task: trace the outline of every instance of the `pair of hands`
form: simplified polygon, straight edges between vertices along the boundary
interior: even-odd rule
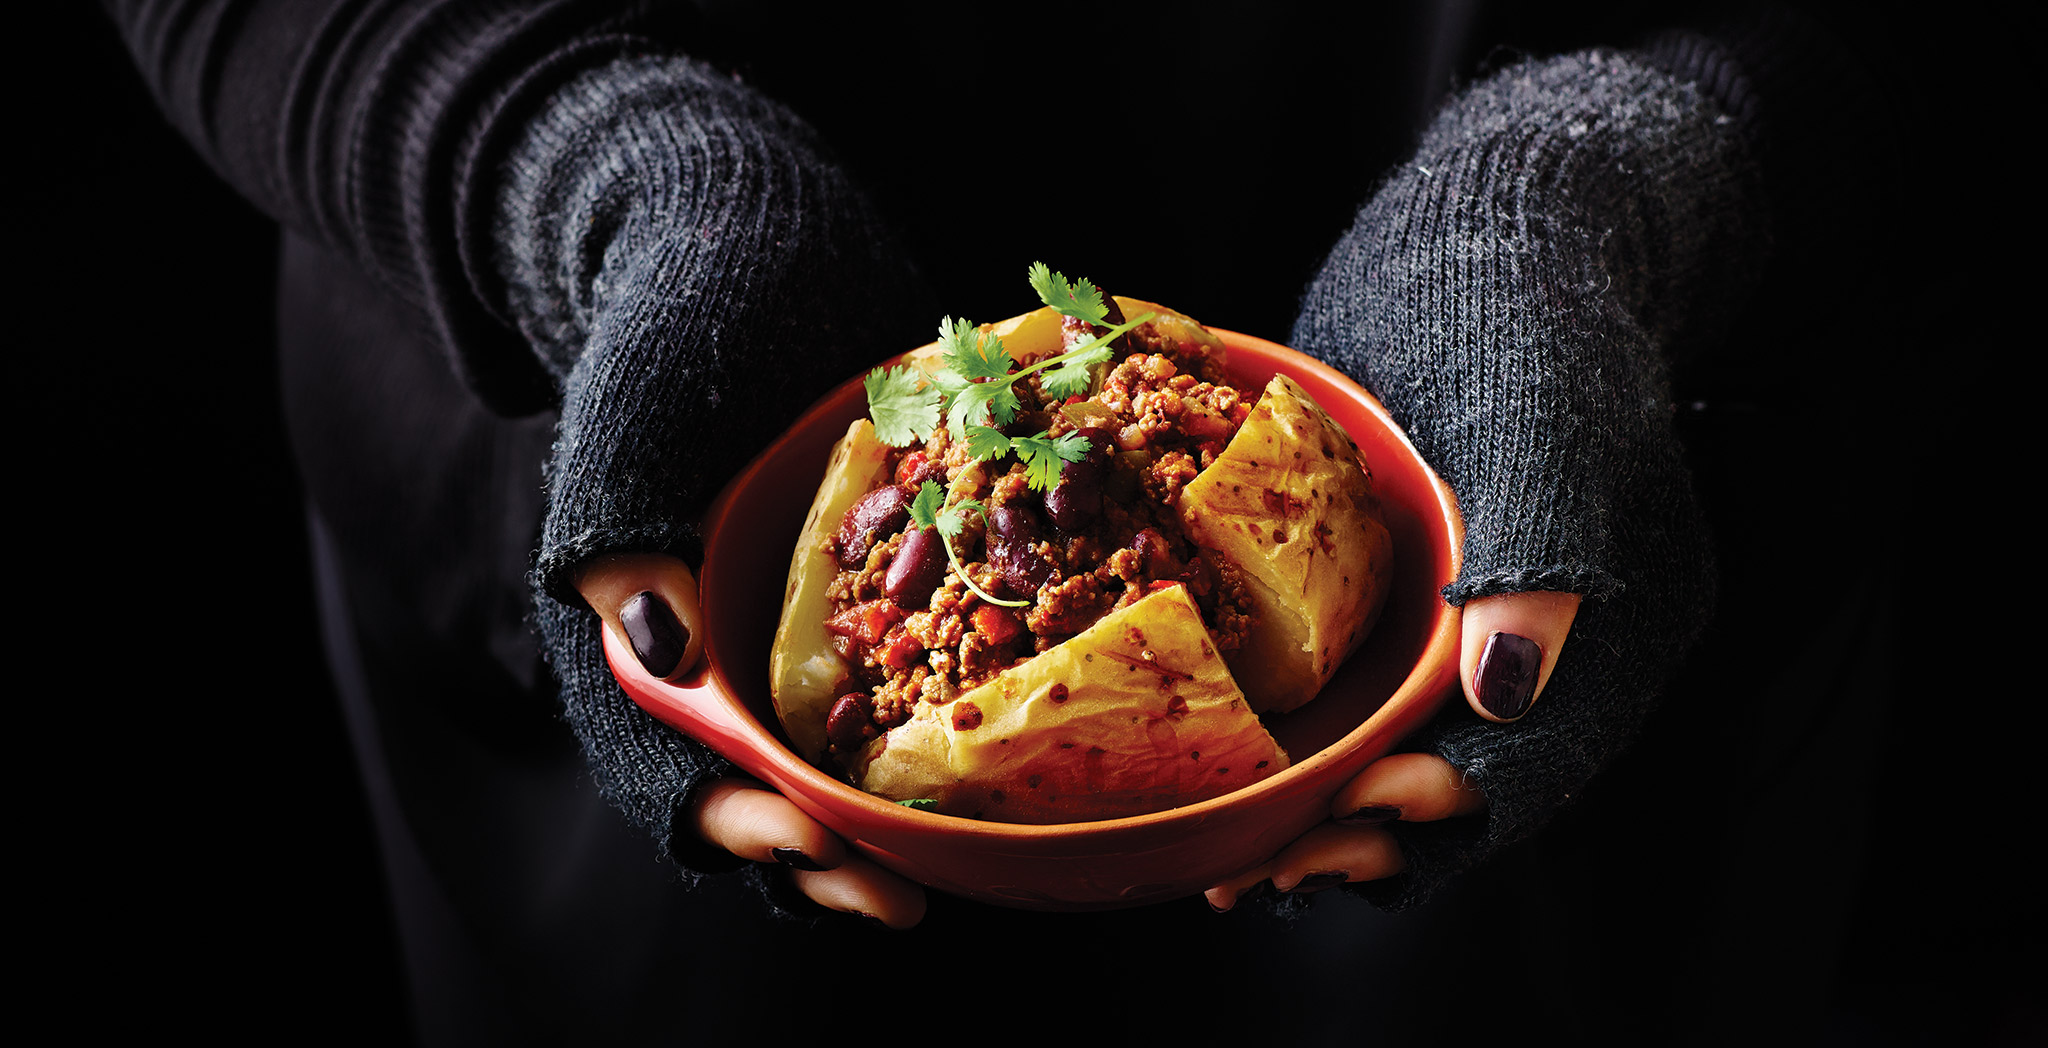
[[[1424,752],[1389,755],[1369,765],[1333,797],[1330,819],[1272,857],[1204,893],[1211,907],[1223,912],[1263,885],[1282,892],[1315,892],[1349,881],[1378,880],[1401,872],[1405,860],[1385,822],[1423,822],[1480,815],[1487,799],[1442,758]],[[911,928],[925,915],[923,888],[850,852],[838,837],[783,796],[746,780],[726,779],[698,792],[685,825],[711,844],[747,860],[788,865],[798,890],[825,908],[869,916],[892,928]],[[1530,592],[1473,599],[1462,610],[1460,676],[1467,701],[1479,717],[1502,723],[1525,714],[1545,686],[1577,612],[1579,594]],[[683,562],[672,557],[648,554],[601,557],[582,572],[576,583],[585,600],[656,676],[671,678],[687,672],[702,654],[702,613],[694,576]]]

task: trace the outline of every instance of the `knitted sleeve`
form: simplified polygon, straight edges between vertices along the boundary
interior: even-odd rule
[[[1703,627],[1713,603],[1712,559],[1673,426],[1668,353],[1709,342],[1721,319],[1738,307],[1770,239],[1757,162],[1727,101],[1747,90],[1731,64],[1715,94],[1640,54],[1592,51],[1516,65],[1471,86],[1442,111],[1411,160],[1393,173],[1360,212],[1309,291],[1294,332],[1295,344],[1344,368],[1372,388],[1457,493],[1467,526],[1462,572],[1443,592],[1453,605],[1484,595],[1534,590],[1573,591],[1587,595],[1543,700],[1515,724],[1484,723],[1460,705],[1436,721],[1416,746],[1442,755],[1488,796],[1486,818],[1397,826],[1409,872],[1365,890],[1379,902],[1408,906],[1495,850],[1534,832],[1637,732],[1659,689]]]
[[[692,560],[698,553],[695,520],[721,483],[825,390],[912,335],[891,322],[925,315],[922,290],[881,224],[797,120],[736,82],[684,57],[621,56],[578,75],[553,93],[507,155],[490,263],[505,287],[504,307],[562,386],[562,414],[547,477],[549,508],[534,576],[543,637],[563,687],[565,709],[608,796],[666,849],[673,841],[669,822],[692,788],[727,768],[700,747],[656,723],[624,695],[603,664],[596,619],[573,589],[573,571],[592,556],[612,551],[664,552]]]

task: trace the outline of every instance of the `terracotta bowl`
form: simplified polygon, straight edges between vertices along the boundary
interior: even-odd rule
[[[1452,494],[1422,460],[1376,399],[1336,370],[1282,345],[1219,330],[1230,350],[1227,367],[1242,386],[1260,389],[1277,369],[1288,373],[1341,422],[1362,448],[1388,512],[1397,564],[1388,603],[1375,630],[1314,702],[1291,714],[1267,718],[1269,727],[1296,763],[1276,776],[1221,798],[1144,816],[1058,826],[987,823],[913,810],[858,791],[806,763],[787,748],[773,712],[766,675],[789,559],[833,442],[866,407],[858,377],[824,398],[735,478],[707,513],[700,590],[706,619],[705,658],[688,678],[674,683],[653,680],[607,630],[607,655],[626,692],[659,719],[707,744],[786,796],[876,862],[929,887],[993,904],[1045,910],[1092,910],[1141,905],[1194,894],[1265,860],[1325,818],[1334,792],[1432,714],[1457,687],[1458,619],[1438,595],[1456,571],[1462,528]]]

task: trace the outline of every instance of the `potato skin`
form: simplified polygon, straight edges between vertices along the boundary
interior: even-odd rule
[[[869,744],[854,772],[861,788],[893,800],[931,799],[941,813],[1005,822],[1042,823],[1086,821],[1147,813],[1219,796],[1283,770],[1289,759],[1249,708],[1183,586],[1167,586],[1103,617],[1094,626],[942,706],[921,703],[912,719]]]
[[[1245,574],[1260,624],[1244,647],[1230,656],[1231,665],[1257,712],[1291,711],[1314,697],[1368,632],[1384,602],[1391,571],[1391,539],[1357,446],[1293,378],[1275,376],[1226,451],[1183,489],[1179,510],[1192,538],[1202,546],[1218,550]]]
[[[826,540],[835,533],[848,508],[887,477],[889,448],[876,437],[872,423],[863,418],[851,423],[845,436],[835,445],[792,557],[782,612],[771,653],[770,684],[777,715],[798,754],[815,763],[824,759],[827,749],[824,725],[849,669],[833,647],[824,623],[829,606],[827,591],[839,568],[836,558],[826,550]]]

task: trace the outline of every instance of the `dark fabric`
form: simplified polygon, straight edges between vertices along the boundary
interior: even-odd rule
[[[490,289],[473,285],[470,259],[490,230],[474,216],[486,208],[503,126],[531,115],[532,95],[604,56],[653,45],[627,28],[669,31],[686,8],[610,0],[340,0],[234,3],[211,0],[105,0],[146,80],[175,124],[229,182],[270,217],[355,261],[429,329],[475,394],[492,410],[523,415],[551,405],[558,391],[527,347],[489,313]]]

